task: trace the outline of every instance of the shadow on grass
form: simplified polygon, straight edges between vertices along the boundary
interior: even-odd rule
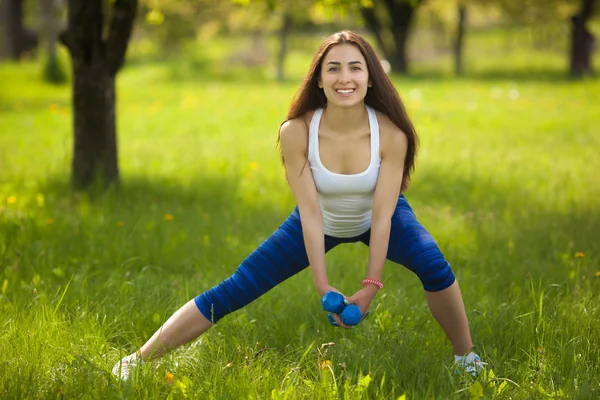
[[[291,206],[272,204],[268,195],[240,193],[239,187],[242,177],[219,177],[212,176],[185,181],[129,178],[120,185],[98,193],[73,191],[64,179],[50,179],[36,190],[44,195],[45,206],[14,218],[3,218],[0,222],[0,232],[10,238],[1,254],[7,266],[6,275],[10,282],[21,281],[36,287],[38,293],[54,293],[72,278],[71,286],[65,298],[65,304],[91,299],[98,307],[103,302],[111,309],[118,306],[114,296],[129,294],[141,302],[169,299],[189,285],[193,296],[229,276],[246,256],[281,224],[291,210]],[[30,292],[20,291],[22,298],[31,298]],[[147,288],[135,291],[133,287]]]
[[[441,172],[423,171],[407,194],[408,200],[420,205],[414,209],[417,215],[425,213],[431,208],[438,212],[444,208],[449,210],[448,215],[459,220],[477,241],[466,247],[473,249],[478,254],[470,254],[463,257],[471,262],[475,259],[482,261],[487,265],[479,265],[477,273],[482,278],[490,279],[491,273],[519,277],[529,273],[537,280],[542,278],[546,282],[563,283],[568,277],[567,263],[574,260],[575,252],[585,252],[594,257],[600,247],[600,210],[591,203],[579,204],[572,201],[568,205],[556,202],[528,189],[496,183],[494,179],[478,177],[472,180]]]
[[[4,221],[3,231],[20,247],[19,251],[30,259],[32,266],[28,273],[33,273],[36,257],[51,250],[58,258],[73,260],[62,267],[64,276],[82,271],[81,262],[91,271],[103,265],[108,273],[134,258],[144,259],[135,270],[151,265],[168,270],[175,275],[196,274],[202,266],[202,276],[214,283],[232,273],[240,262],[281,224],[293,208],[293,204],[274,204],[269,193],[248,193],[248,188],[240,190],[241,176],[220,177],[210,176],[191,180],[126,178],[119,186],[94,194],[73,191],[64,180],[52,179],[38,189],[46,197],[46,204],[37,221]],[[458,177],[432,171],[422,171],[406,195],[420,220],[423,214],[444,215],[441,209],[448,209],[449,218],[458,219],[477,239],[477,243],[467,246],[484,258],[487,252],[494,258],[513,258],[514,262],[534,261],[538,267],[529,266],[531,271],[542,267],[545,262],[555,263],[560,254],[597,249],[600,245],[600,212],[590,204],[572,204],[566,209],[554,210],[537,195],[519,187],[504,187],[490,179]],[[18,225],[38,226],[32,234],[19,231]],[[435,226],[426,226],[437,238]],[[51,227],[43,224],[48,219],[54,220]]]

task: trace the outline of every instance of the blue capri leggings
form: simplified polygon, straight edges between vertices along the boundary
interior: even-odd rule
[[[308,267],[309,263],[304,243],[299,212],[297,207],[293,212],[276,231],[245,259],[232,276],[195,298],[195,303],[204,316],[215,323],[226,315],[247,305],[280,283]],[[419,277],[425,290],[433,292],[448,288],[455,280],[454,274],[433,238],[417,220],[407,200],[401,194],[392,218],[391,231],[387,259],[405,266]],[[370,230],[354,238],[337,238],[325,235],[325,253],[341,243],[362,242],[369,246]]]

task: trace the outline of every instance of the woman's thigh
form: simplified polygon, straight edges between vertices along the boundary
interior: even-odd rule
[[[430,291],[439,291],[447,288],[455,281],[455,277],[449,265],[432,236],[417,219],[405,196],[400,196],[391,222],[391,228],[387,255],[387,259],[404,266],[416,274],[421,281],[425,290]]]
[[[299,213],[296,209],[277,230],[251,253],[239,266],[233,275],[195,298],[196,305],[207,319],[216,322],[224,316],[250,303],[280,283],[305,269],[309,264],[303,236]],[[339,244],[333,238],[325,237],[325,251],[329,250]]]

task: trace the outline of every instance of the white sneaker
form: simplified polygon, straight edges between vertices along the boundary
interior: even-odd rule
[[[475,353],[471,351],[471,352],[464,356],[455,356],[456,373],[459,374],[464,372],[474,377],[480,374],[485,368],[486,363],[481,361],[479,356]]]
[[[117,378],[123,380],[128,380],[136,367],[141,363],[141,358],[138,357],[137,353],[133,353],[125,357],[115,364],[112,370],[112,374]]]

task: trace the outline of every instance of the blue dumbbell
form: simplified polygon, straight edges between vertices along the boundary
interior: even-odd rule
[[[359,307],[355,304],[349,304],[341,312],[340,316],[344,325],[357,325],[362,319],[362,314]]]
[[[329,291],[323,296],[322,301],[322,306],[324,310],[333,313],[337,313],[337,314],[341,313],[345,306],[345,300],[343,295],[337,292]]]
[[[343,324],[351,326],[356,325],[362,320],[362,314],[358,306],[354,304],[350,304],[345,307],[340,314],[339,314]],[[332,313],[328,313],[328,318],[332,325],[338,326],[334,318]]]
[[[330,291],[325,294],[322,299],[322,305],[324,310],[329,312],[328,318],[332,325],[338,326],[333,317],[332,313],[339,314],[342,321],[345,325],[356,325],[362,320],[362,314],[358,306],[353,304],[347,305],[343,296],[339,293]]]

